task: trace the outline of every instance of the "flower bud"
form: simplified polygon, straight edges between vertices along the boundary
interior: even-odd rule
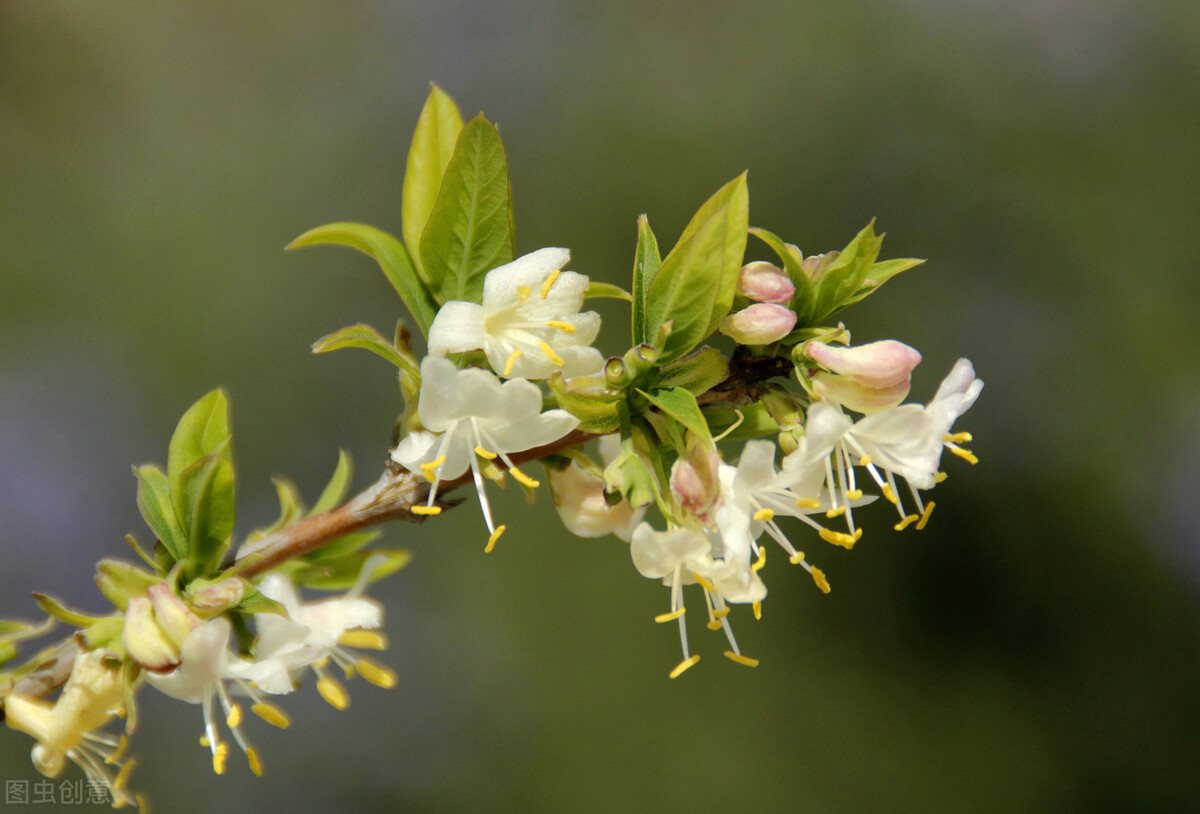
[[[125,615],[122,641],[127,653],[145,669],[155,672],[168,672],[179,663],[180,653],[178,646],[171,641],[156,621],[150,600],[145,597],[134,597],[129,599]]]
[[[245,584],[240,578],[230,577],[207,586],[197,591],[192,595],[191,604],[192,609],[202,616],[209,617],[213,616],[239,604],[243,599],[245,591]]]
[[[746,265],[740,270],[737,285],[737,293],[757,302],[783,304],[790,302],[795,293],[795,288],[790,278],[779,268],[768,262],[756,261]]]
[[[843,348],[816,342],[810,343],[806,348],[807,355],[816,362],[854,383],[867,388],[889,388],[899,383],[908,381],[912,371],[921,360],[921,354],[913,348],[896,340],[883,340],[855,347]]]
[[[166,583],[159,583],[147,589],[147,595],[154,612],[155,620],[166,636],[176,648],[181,647],[185,638],[200,621],[180,599],[173,594]]]
[[[781,305],[769,303],[756,303],[723,319],[719,328],[720,332],[732,338],[741,345],[765,345],[782,339],[792,331],[797,319],[796,313]]]
[[[706,523],[709,512],[716,508],[721,496],[719,473],[720,461],[715,444],[703,442],[694,436],[689,436],[686,452],[672,465],[669,488],[681,509]]]
[[[833,251],[823,254],[814,255],[804,259],[801,263],[801,269],[813,284],[818,282],[824,277],[830,266],[840,255],[840,251]]]
[[[572,461],[568,466],[560,470],[551,469],[549,473],[549,484],[554,504],[565,527],[574,534],[581,537],[600,537],[610,533],[627,541],[633,527],[640,519],[642,512],[634,512],[628,502],[623,499],[613,505],[609,503],[605,494],[605,481],[603,477]]]
[[[825,400],[841,404],[854,411],[866,414],[877,412],[899,405],[909,393],[910,381],[907,377],[889,387],[877,388],[866,387],[853,381],[847,377],[821,372],[815,375],[812,380],[812,388],[814,393]]]

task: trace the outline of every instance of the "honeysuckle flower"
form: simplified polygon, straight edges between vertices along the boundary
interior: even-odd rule
[[[985,383],[976,378],[973,366],[968,359],[960,358],[940,386],[933,399],[926,407],[932,423],[932,432],[935,437],[941,437],[946,449],[973,464],[978,460],[970,451],[963,448],[958,444],[971,441],[970,433],[947,434],[957,419],[973,405]]]
[[[730,337],[740,344],[749,345],[765,345],[782,339],[794,329],[797,318],[796,313],[782,305],[767,303],[755,303],[740,311],[730,314],[723,319],[719,327],[720,332]]]
[[[248,744],[240,729],[242,717],[241,707],[232,701],[225,683],[231,682],[252,699],[252,711],[269,723],[286,729],[290,722],[282,712],[264,700],[262,696],[248,681],[250,662],[233,655],[230,650],[231,623],[225,617],[219,616],[197,625],[185,638],[180,649],[180,664],[171,672],[164,674],[146,673],[147,683],[169,696],[190,703],[201,705],[205,732],[202,743],[212,751],[214,773],[221,774],[225,771],[229,747],[219,736],[213,706],[213,697],[217,697],[224,713],[226,724],[238,745],[246,755],[250,768],[256,776],[262,773],[261,761],[255,749]]]
[[[180,653],[178,644],[172,642],[160,625],[155,621],[153,608],[149,599],[143,595],[129,598],[125,614],[122,635],[122,643],[128,655],[144,669],[155,672],[166,672],[176,667],[179,662]]]
[[[383,611],[378,602],[361,596],[377,563],[369,558],[353,588],[342,597],[303,603],[293,581],[282,574],[268,573],[258,585],[258,592],[282,605],[287,612],[286,617],[273,613],[262,613],[254,615],[258,634],[254,662],[241,669],[239,674],[264,692],[275,694],[289,693],[294,689],[296,674],[309,667],[318,675],[317,690],[326,701],[341,711],[349,705],[349,695],[337,679],[327,673],[326,666],[331,659],[350,677],[356,671],[368,681],[384,688],[395,687],[396,675],[391,669],[368,658],[353,656],[346,648],[382,650],[386,648],[386,638],[374,630],[382,625]]]
[[[482,348],[493,370],[505,377],[543,379],[561,370],[565,377],[590,374],[602,367],[603,357],[591,346],[600,328],[600,316],[592,311],[580,313],[589,281],[585,275],[560,269],[570,260],[569,250],[561,248],[543,248],[489,271],[485,278],[481,304],[459,301],[445,302],[429,329],[429,354],[437,356]]]
[[[812,390],[819,397],[842,405],[857,412],[872,413],[900,405],[908,394],[911,381],[911,372],[921,360],[920,353],[906,344],[893,340],[884,340],[860,346],[843,348],[820,342],[810,342],[805,349],[806,355],[833,373],[819,372],[812,378]]]
[[[857,383],[843,376],[821,371],[812,376],[810,381],[812,392],[821,399],[841,405],[856,412],[867,414],[878,412],[901,404],[910,391],[910,379],[905,379],[888,386],[879,388],[868,387]]]
[[[755,261],[743,266],[739,273],[736,292],[749,299],[759,302],[781,304],[789,304],[795,293],[795,287],[792,281],[780,268],[766,261]]]
[[[540,484],[514,466],[509,454],[541,446],[562,438],[578,425],[579,420],[564,410],[556,408],[542,412],[542,394],[537,386],[525,379],[511,379],[503,383],[492,373],[479,368],[457,369],[450,361],[440,357],[427,356],[421,364],[422,382],[418,403],[418,414],[422,423],[430,432],[411,433],[403,439],[392,453],[392,458],[411,471],[421,471],[431,484],[427,504],[413,507],[414,514],[436,515],[442,510],[436,504],[439,482],[459,477],[469,468],[472,472],[483,513],[490,535],[486,551],[490,551],[506,527],[493,522],[478,458],[489,460],[499,458],[518,481],[532,488]]]
[[[68,758],[81,767],[90,781],[102,784],[110,790],[115,808],[142,803],[126,790],[125,785],[135,761],[119,762],[126,745],[124,736],[115,737],[98,731],[113,717],[124,714],[125,689],[120,664],[109,663],[102,648],[81,653],[75,658],[70,675],[55,703],[15,694],[3,699],[4,721],[10,728],[29,734],[38,741],[31,753],[33,763],[39,772],[49,778],[59,778]],[[118,766],[115,774],[107,767]]]
[[[606,498],[606,482],[599,468],[590,468],[572,460],[566,467],[560,470],[552,468],[548,474],[550,492],[561,521],[570,532],[581,537],[600,537],[611,533],[628,542],[633,529],[641,520],[645,509],[634,510],[624,498],[612,505]]]

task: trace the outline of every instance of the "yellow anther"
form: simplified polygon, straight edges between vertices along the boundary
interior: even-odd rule
[[[438,506],[416,505],[411,507],[410,512],[415,515],[435,516],[440,514],[442,512],[442,508]]]
[[[493,460],[498,457],[497,453],[492,452],[478,445],[473,449],[476,455],[487,460]]]
[[[730,611],[730,608],[726,606],[712,611],[713,616],[718,619],[722,619],[729,615]]]
[[[669,678],[674,679],[693,666],[700,660],[700,654],[696,654],[682,661],[669,673]]]
[[[522,303],[530,296],[531,290],[529,286],[525,285],[518,285],[517,290],[519,298]]]
[[[798,508],[813,509],[818,509],[821,504],[819,499],[813,498],[802,498],[796,500],[796,505]]]
[[[497,541],[506,529],[506,525],[501,524],[490,535],[487,543],[485,547],[485,553],[490,553],[493,549]]]
[[[552,286],[560,274],[560,270],[555,269],[547,278],[542,287],[540,294],[540,299],[546,299]]]
[[[969,463],[973,465],[978,463],[978,458],[970,450],[960,447],[950,446],[952,447],[948,447],[952,453],[965,460]]]
[[[523,355],[523,350],[519,349],[515,349],[507,358],[503,371],[503,375],[507,377],[511,376],[515,364],[518,358]]]
[[[893,526],[894,530],[898,531],[902,531],[915,522],[919,520],[919,516],[915,514],[909,514]]]
[[[117,763],[126,750],[128,745],[127,737],[122,733],[119,737],[118,745],[116,749],[109,757],[105,759],[105,763],[109,765],[113,765]]]
[[[135,760],[131,759],[122,766],[119,770],[111,785],[114,790],[119,791],[123,790],[126,786],[132,770],[136,764]]]
[[[706,625],[707,628],[714,631],[722,629],[722,623],[719,621],[714,619],[709,621]]]
[[[868,455],[859,459],[859,465],[866,466],[870,465],[873,461],[872,456]]]
[[[226,721],[227,725],[230,729],[234,729],[241,725],[242,717],[242,712],[239,704],[235,704],[230,707],[228,712]]]
[[[261,777],[263,773],[262,765],[256,750],[252,747],[247,747],[245,752],[251,772],[257,777]]]
[[[935,482],[940,483],[944,481],[948,478],[948,474],[941,471],[935,472]]]
[[[322,657],[314,663],[314,667],[318,670],[325,670],[329,663],[329,656],[327,655]]]
[[[222,775],[225,771],[228,754],[228,744],[223,742],[218,744],[216,750],[213,754],[213,769],[216,774]]]
[[[322,676],[317,683],[318,692],[329,704],[340,711],[347,708],[350,701],[349,696],[342,685],[335,679],[329,676]]]
[[[543,341],[538,344],[539,348],[548,359],[556,366],[561,367],[566,363],[558,356],[548,343]]]
[[[682,607],[674,611],[657,615],[654,620],[657,623],[663,623],[673,621],[680,618],[685,614],[686,608]]]
[[[846,506],[842,506],[829,510],[825,513],[827,518],[835,518],[843,515],[846,510]]]
[[[546,323],[548,327],[551,327],[569,334],[573,334],[576,333],[576,327],[569,323],[555,320],[551,320]]]
[[[862,529],[857,529],[853,535],[845,533],[836,532],[823,528],[819,530],[819,536],[824,540],[829,543],[843,547],[850,550],[861,537],[862,533]]]
[[[397,682],[397,677],[395,673],[390,667],[380,664],[369,658],[364,657],[358,659],[355,664],[356,668],[363,679],[376,686],[387,689],[395,688]]]
[[[437,479],[435,472],[445,461],[446,457],[443,455],[432,461],[420,465],[419,467],[427,481],[431,483],[435,482]]]
[[[970,432],[960,432],[958,433],[944,435],[944,441],[951,443],[968,443],[974,440]]]
[[[266,702],[261,702],[253,705],[251,709],[257,716],[268,723],[281,729],[287,729],[290,725],[290,720],[286,714],[278,708]]]
[[[762,616],[762,605],[761,601],[756,601],[752,603],[752,609],[756,620],[761,620]]]
[[[882,494],[885,499],[894,504],[898,504],[899,500],[889,485],[885,484],[882,488]]]
[[[756,562],[752,566],[752,571],[757,572],[761,570],[765,566],[766,558],[766,547],[760,547],[759,552],[759,556]]]
[[[760,661],[734,652],[731,650],[725,652],[724,655],[731,660],[739,664],[750,667],[757,667]]]
[[[860,489],[854,489],[846,492],[846,497],[851,500],[857,500],[863,498],[863,491]]]
[[[210,746],[210,743],[206,735],[202,735],[199,740],[199,745],[206,748]]]
[[[916,524],[915,528],[919,530],[923,529],[929,520],[931,513],[935,505],[934,501],[930,501],[926,505],[920,519]]]
[[[794,565],[799,564],[804,561],[805,557],[804,552],[798,550],[795,554],[789,557],[789,562]]]
[[[381,633],[375,631],[361,630],[350,630],[341,634],[337,640],[340,645],[357,649],[376,650],[386,650],[388,645],[386,637]]]
[[[811,569],[811,574],[816,585],[822,592],[828,594],[831,589],[823,571],[814,566]]]
[[[773,521],[774,514],[773,510],[766,508],[762,508],[753,514],[753,519],[757,521],[768,522]]]
[[[540,482],[521,472],[515,465],[508,470],[517,481],[530,488],[536,488],[540,486]]]
[[[711,593],[717,593],[716,588],[706,579],[702,576],[693,572],[692,573],[693,578],[707,591]]]

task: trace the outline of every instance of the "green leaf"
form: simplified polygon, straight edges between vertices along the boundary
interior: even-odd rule
[[[444,174],[453,154],[456,142],[463,125],[462,117],[453,100],[435,85],[431,84],[431,90],[419,117],[408,154],[402,190],[402,236],[411,256],[417,273],[426,286],[430,285],[431,279],[425,270],[419,254],[420,242],[441,187]]]
[[[656,388],[653,392],[639,391],[652,404],[657,407],[667,416],[681,424],[699,438],[711,441],[711,433],[704,415],[697,404],[695,396],[685,388],[679,387]]]
[[[602,298],[610,298],[623,300],[628,302],[632,302],[633,298],[631,294],[618,286],[612,284],[592,281],[589,285],[585,293],[585,299]]]
[[[679,241],[663,261],[649,287],[646,308],[647,332],[668,321],[673,321],[673,329],[666,341],[659,361],[668,361],[683,356],[714,331],[731,306],[746,244],[748,224],[748,192],[745,172],[720,189],[698,211],[689,223]]]
[[[735,441],[759,438],[776,435],[780,432],[780,428],[761,401],[735,408],[723,407],[710,407],[703,410],[710,423],[712,430],[720,435],[737,425],[733,431],[722,437],[722,441]]]
[[[122,640],[124,617],[118,614],[99,619],[86,627],[82,632],[84,641],[88,650],[106,647],[123,658],[124,654],[124,648]]]
[[[390,283],[400,296],[422,333],[426,335],[438,307],[430,291],[418,276],[404,247],[395,237],[379,229],[364,224],[345,222],[337,222],[318,227],[302,234],[284,248],[291,250],[317,245],[341,245],[350,247],[375,259]]]
[[[857,292],[843,302],[843,308],[858,302],[870,294],[892,277],[924,263],[925,259],[904,258],[902,259],[895,259],[874,264],[868,273],[863,287]]]
[[[269,525],[255,529],[246,535],[244,543],[250,543],[277,532],[299,520],[304,515],[304,507],[298,490],[293,482],[286,478],[278,477],[271,479],[275,487],[280,508],[279,516]]]
[[[681,387],[698,396],[725,380],[729,373],[729,363],[724,354],[711,346],[704,346],[696,351],[661,368],[654,382],[654,387]]]
[[[144,570],[126,561],[106,558],[99,561],[94,579],[100,592],[116,607],[124,611],[131,597],[144,595],[149,587],[163,581],[161,576]]]
[[[196,463],[181,475],[181,492],[171,495],[177,514],[182,519],[188,535],[188,563],[185,576],[192,578],[208,575],[217,568],[229,547],[235,519],[235,491],[233,465],[228,459],[218,456],[211,456]]]
[[[348,492],[352,475],[352,464],[350,456],[345,450],[339,449],[338,461],[333,474],[317,500],[306,515],[311,516],[333,509],[342,502]]]
[[[405,550],[395,551],[358,551],[339,559],[314,562],[298,561],[297,566],[290,574],[297,584],[320,590],[346,590],[355,584],[368,559],[382,555],[384,559],[375,566],[369,581],[374,582],[403,568],[411,561],[411,553]]]
[[[205,395],[188,409],[178,423],[169,444],[167,476],[170,491],[173,496],[178,492],[181,473],[205,457],[218,454],[230,458],[229,444],[230,440],[227,398],[222,390],[216,389]]]
[[[623,393],[610,391],[605,388],[605,379],[601,377],[589,378],[577,377],[567,383],[559,372],[555,372],[547,382],[559,405],[580,420],[579,429],[590,433],[603,434],[615,431],[620,423],[619,406],[626,399]]]
[[[779,258],[783,269],[795,286],[795,293],[788,307],[797,314],[797,329],[810,325],[813,319],[816,295],[815,289],[801,265],[801,260],[793,250],[780,238],[767,230],[755,227],[747,230],[767,244]]]
[[[439,301],[457,300],[479,302],[486,272],[513,260],[513,231],[511,209],[511,192],[506,155],[500,136],[494,125],[480,114],[463,126],[420,243],[420,256]]]
[[[649,332],[646,323],[646,304],[650,286],[661,264],[661,258],[656,238],[650,226],[646,214],[641,214],[638,219],[638,235],[633,272],[633,304],[632,309],[633,345],[637,345],[648,341]]]
[[[91,615],[70,608],[54,598],[44,594],[34,592],[33,597],[40,608],[51,617],[75,627],[85,628],[102,620],[108,618]]]
[[[176,514],[172,503],[166,474],[152,464],[133,468],[138,481],[137,503],[142,517],[174,561],[186,560],[188,548],[187,536]]]
[[[347,534],[333,540],[303,557],[304,561],[314,563],[337,559],[357,551],[380,537],[383,532],[376,530],[369,530]]]
[[[345,348],[358,348],[372,352],[399,368],[414,376],[419,376],[419,367],[412,355],[403,353],[393,344],[386,339],[373,327],[363,324],[357,324],[343,328],[316,341],[312,347],[313,353],[322,353]]]
[[[844,307],[863,285],[880,251],[882,238],[875,236],[873,221],[863,228],[830,265],[816,286],[816,302],[814,308],[814,322],[819,322]]]

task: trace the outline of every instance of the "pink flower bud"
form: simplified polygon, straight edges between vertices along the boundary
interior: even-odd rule
[[[213,616],[239,604],[243,599],[245,592],[245,584],[240,578],[230,577],[207,586],[197,591],[192,595],[191,606],[195,612],[206,617]]]
[[[889,388],[901,382],[905,382],[905,392],[912,371],[922,358],[919,352],[906,344],[893,340],[884,340],[856,347],[845,348],[814,342],[805,347],[807,355],[818,363],[854,383],[867,388]]]
[[[703,442],[690,435],[685,453],[673,464],[670,475],[670,491],[681,509],[707,523],[709,514],[718,504],[721,498],[720,481],[720,459],[714,444]]]
[[[744,266],[739,273],[737,293],[757,302],[783,304],[790,302],[795,292],[795,287],[791,280],[782,270],[768,262],[762,261],[755,261]]]
[[[792,331],[797,319],[796,313],[781,305],[769,303],[756,303],[738,312],[728,315],[721,323],[719,327],[720,332],[732,338],[741,345],[765,345],[782,339]]]
[[[826,400],[840,404],[854,411],[866,414],[877,412],[899,405],[908,394],[910,387],[910,379],[906,378],[890,386],[882,388],[865,387],[844,376],[820,372],[815,375],[812,380],[813,393]]]

